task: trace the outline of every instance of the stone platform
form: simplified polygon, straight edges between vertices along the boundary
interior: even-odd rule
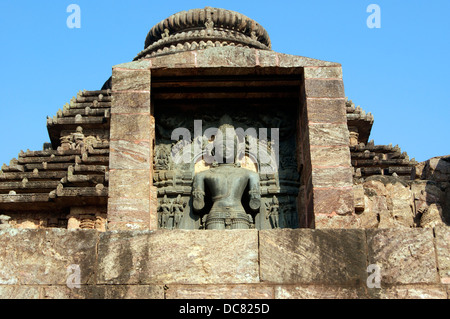
[[[0,231],[0,298],[39,299],[104,299],[144,299],[202,299],[206,298],[225,299],[297,299],[319,298],[323,299],[434,298],[445,299],[450,297],[450,227],[437,227],[433,229],[315,230],[305,229],[291,230],[176,231],[114,231],[102,233],[92,230],[27,230],[9,229]],[[366,269],[373,264],[380,266],[381,288],[369,288],[367,284],[371,272]],[[80,271],[80,288],[70,288],[68,284],[74,264]]]

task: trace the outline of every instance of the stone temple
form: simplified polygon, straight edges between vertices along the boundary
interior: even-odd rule
[[[100,90],[82,91],[46,122],[50,139],[40,150],[21,152],[0,170],[0,298],[269,298],[449,298],[450,276],[450,156],[441,156],[418,164],[396,145],[376,145],[370,138],[374,117],[345,97],[341,64],[271,51],[269,33],[255,21],[237,12],[207,7],[177,13],[155,25],[148,33],[144,48],[133,61],[113,66],[111,76]]]

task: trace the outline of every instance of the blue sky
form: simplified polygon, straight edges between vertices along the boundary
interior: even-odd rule
[[[126,1],[86,0],[41,0],[1,0],[0,5],[0,65],[1,69],[0,86],[0,131],[2,139],[0,157],[0,164],[7,163],[22,150],[41,150],[43,143],[49,141],[46,125],[46,116],[52,116],[80,90],[97,90],[110,77],[112,65],[131,61],[143,47],[147,33],[154,24],[179,11],[208,6],[224,8],[240,12],[259,22],[270,34],[274,51],[342,63],[346,95],[365,110],[374,114],[375,120],[371,136],[377,144],[397,144],[412,157],[421,162],[432,157],[450,154],[449,130],[450,108],[449,88],[450,62],[450,1],[446,0],[377,0],[255,1],[178,1],[130,0]],[[81,29],[67,28],[67,7],[72,3],[81,6]],[[377,4],[381,9],[381,29],[369,29],[366,22],[370,14],[366,10],[370,4]]]

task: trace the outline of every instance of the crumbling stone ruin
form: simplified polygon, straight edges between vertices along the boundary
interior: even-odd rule
[[[341,64],[274,52],[267,31],[255,21],[237,12],[208,7],[180,12],[155,25],[148,34],[144,48],[132,62],[116,65],[101,90],[81,91],[46,121],[51,142],[38,151],[23,151],[0,170],[0,298],[410,298],[448,298],[450,275],[450,155],[418,163],[395,145],[376,145],[370,138],[374,117],[345,97]],[[67,267],[75,264],[81,268],[81,288],[74,289],[67,286]],[[370,265],[379,265],[382,274],[381,287],[369,287],[367,270]]]

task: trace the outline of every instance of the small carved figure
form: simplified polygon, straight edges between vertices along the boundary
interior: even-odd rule
[[[174,229],[179,229],[181,221],[184,215],[184,211],[186,204],[181,198],[181,195],[178,195],[177,199],[174,200],[172,204],[172,213],[174,216]]]
[[[160,228],[167,229],[168,229],[168,225],[171,213],[171,206],[170,202],[167,197],[167,195],[165,195],[159,207],[160,215],[159,221],[160,227]]]
[[[214,27],[214,23],[211,18],[208,18],[206,22],[205,21],[205,26],[208,31],[213,31]]]
[[[71,136],[69,135],[65,136],[63,136],[60,138],[61,146],[63,150],[70,150],[71,148]]]
[[[279,201],[276,196],[273,196],[272,202],[266,203],[266,210],[267,212],[266,219],[270,219],[269,220],[271,224],[272,228],[276,229],[279,228],[279,210],[280,206],[279,205]]]
[[[84,144],[85,135],[83,133],[83,129],[81,126],[77,127],[77,128],[75,133],[72,133],[72,138],[73,148],[76,149],[80,149]]]
[[[162,145],[155,148],[155,169],[158,170],[169,170],[170,166],[170,160],[171,156],[170,149],[166,145]]]

